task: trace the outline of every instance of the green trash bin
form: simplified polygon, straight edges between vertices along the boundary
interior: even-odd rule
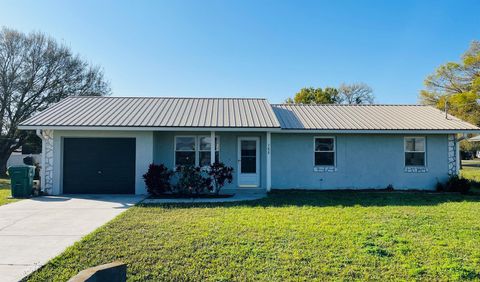
[[[14,198],[26,198],[31,196],[33,188],[33,180],[35,172],[35,166],[29,166],[24,165],[20,166],[12,166],[8,168],[8,172],[11,180],[11,193]]]

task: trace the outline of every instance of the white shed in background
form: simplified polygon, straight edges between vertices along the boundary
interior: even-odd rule
[[[34,161],[34,163],[41,163],[41,154],[22,154],[21,150],[19,151],[17,151],[13,152],[7,161],[7,168],[11,166],[19,165],[23,165],[24,163],[24,158],[29,157],[33,157]]]

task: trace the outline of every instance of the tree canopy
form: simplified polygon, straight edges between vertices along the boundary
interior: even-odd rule
[[[446,99],[448,106],[448,113],[476,125],[480,125],[480,105],[477,100],[480,99],[480,41],[473,41],[468,49],[462,56],[460,62],[449,62],[438,67],[435,72],[427,77],[424,82],[426,88],[420,92],[420,99],[421,103],[434,106],[444,111]]]
[[[311,87],[303,88],[295,94],[294,99],[290,98],[286,99],[285,103],[312,104],[372,104],[374,101],[373,89],[364,83],[356,83],[348,84],[342,83],[338,88],[328,87],[324,89]]]
[[[0,31],[0,159],[0,175],[5,175],[6,162],[12,151],[23,145],[29,133],[16,129],[20,123],[34,114],[45,109],[51,104],[57,102],[66,97],[74,95],[92,96],[107,95],[111,92],[109,84],[104,78],[103,71],[97,66],[92,66],[73,53],[66,45],[57,43],[54,39],[41,32],[26,34],[9,28],[3,27]]]
[[[337,103],[338,99],[339,99],[338,94],[338,90],[334,88],[328,87],[324,89],[320,88],[309,87],[307,88],[303,88],[295,95],[293,99],[290,98],[285,102],[290,103],[317,104],[330,104]]]

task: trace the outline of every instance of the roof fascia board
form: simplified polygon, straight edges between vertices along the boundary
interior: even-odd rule
[[[52,130],[89,130],[96,131],[94,130],[105,131],[202,131],[207,132],[209,131],[236,132],[240,131],[245,132],[259,131],[257,132],[272,132],[285,134],[286,133],[307,134],[311,133],[316,134],[322,133],[329,134],[408,134],[448,134],[471,133],[480,133],[480,129],[477,130],[473,129],[459,129],[437,130],[299,130],[275,128],[259,128],[237,127],[227,127],[223,128],[219,127],[215,128],[215,127],[210,128],[204,127],[113,127],[91,126],[43,126],[21,125],[18,129],[25,130],[47,129]]]
[[[284,129],[278,132],[281,133],[310,133],[319,134],[323,133],[328,134],[385,134],[445,134],[474,133],[480,133],[480,129],[457,129],[435,130],[419,130],[415,129],[407,130],[394,130],[396,129],[388,130],[328,130],[330,129],[322,130],[296,130]]]
[[[82,131],[86,130],[93,131],[198,131],[207,132],[211,131],[226,132],[236,132],[240,131],[245,132],[267,132],[265,131],[273,132],[280,131],[280,128],[272,128],[264,127],[266,128],[246,127],[140,127],[121,127],[88,126],[42,126],[24,125],[20,125],[18,128],[21,130],[34,130],[38,129],[47,130],[67,130]]]

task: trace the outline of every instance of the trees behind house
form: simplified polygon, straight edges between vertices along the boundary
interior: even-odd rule
[[[310,88],[303,88],[295,95],[293,99],[291,98],[287,99],[287,103],[293,103],[314,104],[332,104],[337,102],[339,98],[337,89],[328,87],[324,89],[318,88],[308,87]]]
[[[447,101],[448,113],[476,125],[480,125],[480,106],[477,100],[480,99],[480,41],[473,41],[468,50],[464,53],[459,62],[449,62],[438,67],[436,71],[424,80],[425,89],[420,92],[420,100],[422,104],[431,105],[443,110],[445,109],[445,101]]]
[[[289,98],[285,101],[286,103],[311,104],[372,104],[374,101],[373,89],[364,83],[354,83],[350,84],[342,83],[338,88],[328,87],[324,89],[311,87],[307,88],[302,88],[299,92],[295,94],[294,98]]]
[[[66,97],[74,95],[91,96],[106,95],[110,93],[109,83],[105,81],[103,72],[99,67],[90,65],[72,52],[69,47],[58,43],[52,38],[40,32],[25,34],[5,27],[0,30],[0,159],[0,175],[6,175],[6,163],[12,151],[17,149],[24,144],[31,132],[19,131],[17,128],[20,123],[34,114],[45,109],[51,104],[57,102]]]
[[[424,81],[425,89],[420,92],[420,103],[433,106],[445,111],[445,104],[447,104],[447,112],[452,115],[476,125],[480,127],[480,104],[478,99],[480,99],[480,41],[473,41],[468,49],[462,56],[460,62],[449,62],[438,67],[433,74],[429,75]],[[460,143],[462,151],[474,151],[480,149],[479,144],[469,142],[465,140]]]
[[[358,104],[374,104],[374,98],[373,91],[371,87],[364,83],[356,83],[348,84],[342,83],[338,89],[341,104],[351,104],[349,105]]]

